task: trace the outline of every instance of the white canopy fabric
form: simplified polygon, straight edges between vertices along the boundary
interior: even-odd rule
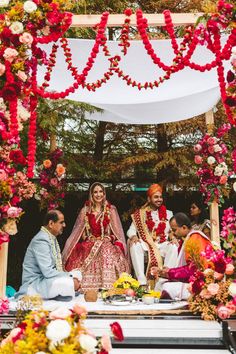
[[[141,124],[154,124],[172,122],[190,118],[204,113],[212,109],[220,99],[220,93],[216,69],[202,73],[188,68],[174,74],[157,88],[149,89],[140,91],[136,88],[128,86],[125,82],[115,74],[108,82],[94,92],[79,87],[75,92],[67,97],[72,100],[88,103],[105,111],[100,113],[88,114],[87,118],[118,123]],[[136,82],[140,81],[143,83],[156,80],[163,75],[163,71],[156,66],[148,55],[141,41],[132,41],[126,56],[122,53],[118,42],[109,41],[108,46],[112,56],[117,54],[121,56],[120,67],[124,73],[132,77]],[[49,90],[63,91],[73,83],[72,74],[68,71],[62,48],[60,47],[57,54],[55,67],[52,72]],[[73,65],[77,67],[80,74],[83,70],[95,41],[79,39],[70,39],[69,44],[72,54]],[[101,49],[87,78],[87,83],[91,83],[103,77],[109,66],[109,57],[105,57]],[[173,49],[169,40],[154,40],[152,44],[155,52],[165,64],[170,65],[174,57]],[[198,64],[210,63],[215,58],[209,50],[202,46],[198,46],[191,60]],[[41,83],[45,70],[40,68],[38,74],[38,78]],[[50,47],[45,45],[43,49],[50,53]],[[224,64],[229,67],[229,63]]]

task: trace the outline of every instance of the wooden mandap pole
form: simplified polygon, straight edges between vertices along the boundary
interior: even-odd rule
[[[4,242],[1,246],[0,251],[0,299],[5,297],[6,290],[7,274],[7,268],[8,250],[8,242]]]
[[[220,247],[220,234],[219,215],[219,206],[215,198],[214,200],[210,206],[210,212],[211,232],[211,240],[218,244]],[[213,133],[214,127],[214,118],[213,111],[211,110],[205,113],[205,117],[207,128],[208,133]]]

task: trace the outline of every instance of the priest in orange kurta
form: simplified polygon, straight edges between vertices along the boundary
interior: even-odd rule
[[[178,252],[177,264],[175,268],[163,268],[162,270],[155,267],[151,268],[151,272],[157,279],[160,277],[164,278],[157,283],[157,286],[163,285],[162,286],[163,295],[175,299],[175,298],[182,299],[186,299],[191,295],[188,291],[188,283],[190,278],[194,273],[198,264],[204,267],[205,262],[204,258],[201,254],[211,242],[205,234],[200,231],[195,230],[191,230],[191,223],[188,217],[183,213],[177,213],[170,221],[170,225],[175,235],[179,240],[180,244]]]

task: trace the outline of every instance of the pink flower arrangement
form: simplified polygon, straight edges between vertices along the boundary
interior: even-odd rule
[[[228,166],[226,163],[226,159],[228,154],[228,148],[224,142],[223,143],[222,137],[226,135],[231,128],[231,124],[225,124],[218,129],[215,137],[208,133],[194,146],[195,157],[194,160],[198,167],[197,174],[200,179],[200,191],[204,194],[206,203],[211,203],[214,199],[220,204],[222,204],[224,200],[224,195],[228,195],[229,190],[228,179],[232,172],[233,171],[229,171]]]
[[[204,269],[197,269],[194,274],[190,279],[190,283],[189,290],[191,294],[189,301],[190,310],[194,313],[200,313],[202,318],[206,320],[215,320],[218,316],[221,320],[230,317],[236,310],[236,283],[235,288],[232,278],[234,271],[233,259],[227,256],[224,250],[215,250],[209,245],[202,254],[205,260]]]
[[[40,166],[39,177],[40,178],[39,185],[37,189],[37,193],[35,194],[35,198],[40,201],[40,208],[42,209],[46,208],[50,209],[54,209],[63,206],[64,202],[65,190],[66,185],[65,184],[65,177],[66,169],[61,162],[63,153],[61,149],[56,149],[55,151],[49,154],[48,159],[44,160],[42,165]]]
[[[223,242],[223,246],[226,251],[227,254],[235,261],[236,261],[236,213],[233,207],[229,207],[229,208],[224,210],[221,224],[222,228],[221,234],[221,238]]]

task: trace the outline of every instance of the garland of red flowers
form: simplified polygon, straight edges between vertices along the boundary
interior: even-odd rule
[[[153,221],[152,214],[153,211],[151,210],[147,210],[146,213],[146,219],[145,221],[149,231],[153,234],[152,235],[154,241],[158,240],[159,243],[162,243],[166,241],[166,237],[165,233],[167,217],[167,211],[165,206],[163,205],[161,205],[156,212],[158,213],[158,216],[160,221],[156,227],[155,226],[155,222]]]
[[[87,211],[85,215],[85,222],[86,228],[88,235],[91,235],[96,238],[100,238],[103,239],[105,234],[105,231],[110,223],[110,214],[111,204],[107,202],[106,201],[104,208],[104,209],[101,216],[100,214],[97,220],[96,217],[93,211]],[[90,203],[89,200],[86,204],[87,206],[91,204]]]
[[[49,85],[45,83],[39,88],[37,88],[37,93],[43,97],[55,99],[64,98],[68,95],[76,90],[80,85],[90,91],[94,91],[108,81],[115,73],[129,85],[133,87],[137,87],[139,90],[144,89],[157,87],[166,80],[168,80],[173,73],[177,72],[187,66],[195,70],[203,72],[217,67],[222,99],[226,98],[225,89],[225,81],[223,77],[224,71],[222,60],[229,59],[230,54],[232,47],[236,42],[235,28],[233,29],[224,47],[219,47],[219,32],[221,28],[227,28],[233,15],[233,5],[219,1],[218,8],[218,14],[208,17],[206,26],[202,34],[203,29],[198,26],[195,28],[188,26],[185,30],[183,41],[178,45],[171,17],[170,11],[166,10],[163,13],[165,18],[166,28],[170,38],[175,57],[171,65],[164,64],[154,51],[150,41],[146,30],[148,25],[147,20],[144,18],[141,10],[137,10],[136,14],[137,18],[137,27],[147,53],[152,59],[154,64],[158,66],[165,71],[162,77],[152,82],[139,83],[124,72],[119,66],[121,59],[118,55],[111,57],[107,45],[107,39],[105,33],[106,25],[109,13],[107,12],[103,13],[100,24],[97,27],[97,34],[94,45],[85,67],[79,75],[78,70],[72,64],[72,56],[67,41],[63,38],[62,47],[64,49],[65,59],[68,64],[68,70],[70,70],[75,80],[73,84],[63,92],[55,93],[46,92],[44,89]],[[86,78],[94,63],[101,45],[105,56],[110,56],[109,60],[110,64],[108,69],[98,81],[91,83],[85,82]],[[192,56],[198,44],[202,44],[202,37],[207,32],[205,38],[208,48],[217,57],[212,62],[202,65],[190,62]],[[122,27],[120,43],[119,45],[123,48],[122,51],[126,56],[130,44],[129,39],[129,31],[131,10],[127,9],[125,13],[127,17]],[[48,70],[45,79],[48,83],[50,80],[50,73],[55,63],[54,58],[51,57],[48,64]],[[235,123],[229,108],[226,104],[225,107],[226,113],[231,123]]]

